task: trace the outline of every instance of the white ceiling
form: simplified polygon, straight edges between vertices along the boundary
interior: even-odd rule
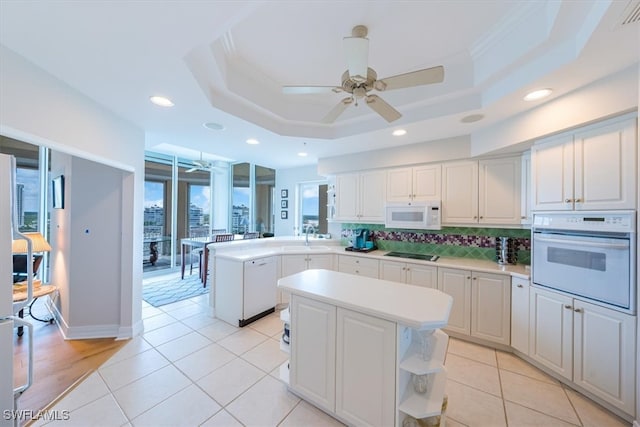
[[[0,42],[146,132],[146,149],[198,157],[201,150],[205,158],[249,161],[278,169],[315,163],[318,158],[470,134],[639,62],[639,22],[621,25],[621,20],[640,0],[524,1],[509,0],[405,1],[90,1],[80,2],[52,0],[31,1],[1,0],[0,5]],[[369,64],[381,78],[438,65],[446,67],[444,83],[377,93],[404,115],[391,125],[365,105],[351,106],[330,126],[320,120],[345,94],[283,95],[281,85],[340,85],[340,78],[346,67],[341,41],[359,23],[369,28]],[[526,103],[521,98],[527,91],[543,87],[552,87],[555,93],[545,101]],[[175,102],[174,108],[157,107],[149,102],[150,95],[165,95]],[[485,119],[467,125],[459,120],[471,114],[483,114]],[[220,123],[226,128],[220,132],[203,128],[204,122]],[[405,137],[391,137],[392,129],[407,128]],[[257,146],[245,144],[246,138],[257,138],[261,143]],[[305,159],[296,155],[302,150],[310,153]]]

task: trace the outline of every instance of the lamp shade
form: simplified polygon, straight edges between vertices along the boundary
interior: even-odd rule
[[[51,247],[41,233],[37,232],[28,232],[26,233],[22,233],[26,236],[32,241],[32,248],[34,253],[37,252],[51,251]],[[12,240],[12,250],[13,254],[23,254],[27,253],[27,241],[23,239]]]

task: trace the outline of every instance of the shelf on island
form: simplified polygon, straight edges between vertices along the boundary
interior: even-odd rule
[[[285,383],[287,385],[289,385],[289,360],[286,360],[279,368],[279,379]]]
[[[434,347],[430,360],[423,360],[421,353],[420,343],[414,340],[412,342],[401,361],[399,367],[404,370],[419,375],[437,372],[442,370],[448,342],[448,335],[439,329],[433,333],[433,339],[435,340]],[[413,335],[420,332],[412,331]]]
[[[446,383],[446,369],[434,374],[435,378],[429,390],[424,394],[419,394],[414,391],[412,382],[410,381],[402,397],[398,410],[413,417],[419,419],[441,414],[445,387]]]
[[[280,317],[281,321],[288,323],[290,323],[290,312],[288,307],[287,307],[280,311]]]
[[[290,345],[286,343],[281,339],[280,340],[280,350],[286,353],[290,354]]]

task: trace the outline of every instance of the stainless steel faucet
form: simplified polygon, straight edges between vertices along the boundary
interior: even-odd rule
[[[313,234],[315,234],[315,230],[314,226],[310,225],[307,225],[305,232],[305,245],[307,246],[309,245],[309,241],[308,239],[310,230],[313,230]]]

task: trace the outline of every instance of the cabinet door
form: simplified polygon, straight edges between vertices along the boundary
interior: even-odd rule
[[[380,279],[392,281],[402,283],[406,283],[406,267],[405,263],[400,262],[388,261],[380,261],[379,272]]]
[[[521,157],[516,157],[504,158],[479,161],[478,189],[479,217],[479,222],[486,224],[520,224],[521,220],[520,208],[521,204]]]
[[[331,305],[302,297],[294,294],[291,301],[291,322],[292,328],[290,332],[291,357],[290,362],[290,387],[296,392],[323,409],[333,412],[335,408],[336,318],[336,307]]]
[[[471,275],[470,271],[445,268],[438,268],[438,289],[453,297],[453,302],[449,317],[449,321],[447,325],[446,329],[456,332],[470,335],[471,291],[470,289]]]
[[[510,277],[504,275],[474,272],[472,277],[471,290],[471,335],[483,339],[510,346],[510,313],[511,295]]]
[[[635,344],[635,317],[613,310],[598,306],[578,300],[574,300],[574,376],[573,381],[590,392],[630,414],[634,413],[634,388],[635,366],[634,354]]]
[[[573,210],[573,204],[573,139],[572,135],[562,135],[533,146],[531,150],[533,210]]]
[[[441,165],[427,165],[413,168],[413,200],[427,201],[430,200],[441,200]]]
[[[635,171],[636,149],[636,121],[628,119],[622,122],[613,123],[575,134],[575,209],[582,210],[615,209],[634,209],[636,200],[636,184]]]
[[[438,280],[437,267],[419,264],[406,263],[406,283],[409,284],[437,289]]]
[[[361,174],[359,199],[360,205],[359,220],[362,221],[383,223],[385,218],[386,182],[386,171],[373,171],[371,172],[365,172]]]
[[[292,255],[281,255],[281,277],[284,277],[301,272],[307,269],[306,255],[301,255],[296,254]],[[279,304],[285,304],[289,303],[289,292],[279,291]]]
[[[513,277],[511,287],[511,346],[525,355],[529,355],[529,281]]]
[[[359,174],[342,174],[336,176],[335,197],[335,220],[344,220],[357,221],[359,218],[359,196],[358,192],[359,180],[360,179]]]
[[[350,425],[367,426],[394,426],[395,420],[396,323],[344,309],[338,307],[337,314],[336,375],[336,414]]]
[[[413,172],[412,168],[402,168],[400,169],[394,169],[387,171],[387,195],[386,200],[389,202],[406,202],[412,199],[413,189],[412,183],[413,179]]]
[[[447,163],[442,166],[442,223],[478,223],[478,163],[474,161],[461,162]]]
[[[531,207],[531,156],[529,151],[522,156],[521,171],[521,206],[520,210],[521,220],[521,224],[531,224],[532,220]]]
[[[531,286],[530,291],[530,334],[529,353],[530,357],[568,379],[572,380],[573,319],[573,303],[571,298],[549,291]]]
[[[334,258],[332,254],[314,254],[307,257],[308,261],[307,265],[309,269],[322,269],[333,270],[333,258]]]

